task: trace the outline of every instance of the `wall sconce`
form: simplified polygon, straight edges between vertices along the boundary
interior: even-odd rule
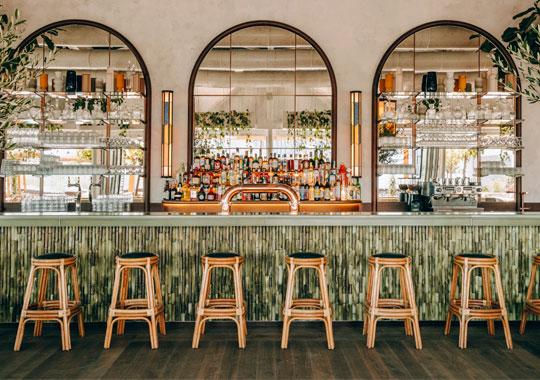
[[[161,160],[161,177],[164,178],[172,177],[172,149],[173,127],[173,91],[169,90],[164,90],[162,93],[162,127]]]
[[[350,117],[351,141],[351,168],[353,177],[361,177],[362,170],[361,133],[361,129],[362,109],[361,105],[362,93],[361,91],[350,91],[351,113]]]

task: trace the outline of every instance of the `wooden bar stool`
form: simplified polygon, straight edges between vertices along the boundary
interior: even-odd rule
[[[28,321],[35,321],[34,336],[42,336],[43,321],[57,321],[60,325],[62,350],[66,351],[71,349],[70,322],[74,316],[78,316],[78,324],[79,334],[82,338],[85,334],[76,264],[76,256],[64,253],[47,253],[31,259],[31,268],[25,294],[14,347],[14,351],[19,351],[22,343],[25,326]],[[51,300],[47,297],[49,274],[56,274],[56,280],[59,299]],[[35,280],[39,271],[39,285],[37,295],[37,302],[30,304]],[[74,300],[69,300],[67,278],[70,274]]]
[[[288,345],[289,332],[291,323],[295,320],[322,320],[325,325],[328,349],[334,349],[334,342],[332,320],[332,309],[330,305],[326,275],[327,258],[322,254],[310,252],[293,252],[284,258],[288,268],[288,278],[285,302],[283,310],[284,319],[281,346],[282,349],[286,349]],[[301,269],[309,269],[309,268],[317,270],[321,299],[294,299],[293,294],[296,273]]]
[[[116,257],[116,266],[112,298],[107,321],[106,333],[104,347],[106,349],[110,348],[113,326],[117,322],[117,335],[121,335],[124,333],[126,320],[142,320],[148,323],[149,328],[151,348],[156,350],[159,346],[157,333],[158,325],[161,334],[165,335],[166,331],[163,300],[162,295],[160,277],[158,265],[159,259],[157,255],[149,252],[131,252]],[[146,298],[136,298],[128,299],[128,288],[130,271],[135,269],[142,270],[146,289]]]
[[[203,270],[203,274],[193,338],[192,345],[194,349],[198,348],[200,340],[202,334],[204,334],[206,321],[214,319],[228,319],[232,320],[236,323],[238,332],[238,343],[240,348],[245,348],[247,331],[246,314],[242,283],[241,270],[244,259],[239,254],[230,252],[216,252],[207,254],[202,257]],[[235,298],[210,298],[211,290],[211,271],[217,268],[223,268],[232,270],[235,293]]]
[[[536,275],[538,266],[540,266],[540,255],[536,255],[534,259],[532,266],[529,284],[526,296],[525,305],[522,314],[519,332],[523,335],[525,332],[528,314],[540,315],[540,299],[533,297],[534,290],[536,286]]]
[[[411,258],[407,255],[396,253],[380,253],[371,256],[368,260],[369,265],[367,293],[364,305],[364,314],[363,335],[367,335],[367,347],[372,349],[375,345],[376,330],[377,322],[382,319],[395,320],[404,320],[406,335],[410,336],[414,335],[416,349],[422,349],[422,344],[417,306],[416,306],[414,290],[411,271]],[[380,298],[379,294],[381,290],[382,271],[388,268],[394,268],[399,270],[400,289],[401,294],[400,298]]]
[[[450,334],[451,323],[453,315],[457,316],[460,323],[459,340],[458,346],[462,349],[467,348],[467,333],[469,321],[473,319],[487,320],[488,334],[493,336],[495,332],[494,320],[500,319],[502,323],[504,331],[507,348],[512,350],[512,342],[509,325],[498,261],[495,256],[478,253],[464,253],[455,256],[453,263],[453,271],[450,292],[450,302],[445,329],[445,335]],[[483,299],[470,299],[471,279],[472,272],[476,269],[481,269],[483,293]],[[494,273],[495,289],[498,301],[494,301],[492,292],[490,272]],[[460,297],[456,299],[456,290],[459,275],[461,274]]]

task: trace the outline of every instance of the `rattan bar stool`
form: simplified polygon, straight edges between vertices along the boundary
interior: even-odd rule
[[[531,271],[530,279],[526,296],[525,305],[522,314],[519,332],[523,335],[525,332],[528,314],[530,313],[534,315],[540,315],[540,298],[533,298],[534,290],[536,286],[536,276],[537,270],[540,265],[540,254],[534,257],[532,266]]]
[[[381,253],[370,256],[368,260],[369,265],[367,293],[364,305],[364,314],[363,335],[367,335],[367,340],[366,344],[369,349],[375,346],[376,328],[378,320],[404,320],[406,335],[410,336],[414,335],[416,349],[422,349],[422,342],[419,324],[418,312],[415,299],[414,288],[411,271],[411,258],[407,255],[396,253]],[[380,298],[382,275],[382,270],[391,268],[397,269],[399,273],[401,296],[400,298]]]
[[[494,320],[500,319],[502,323],[506,342],[508,349],[512,349],[512,342],[507,313],[505,305],[504,297],[498,259],[494,256],[480,253],[464,253],[454,256],[452,280],[450,290],[450,302],[445,329],[445,336],[450,333],[452,317],[455,315],[458,319],[460,323],[459,340],[458,346],[463,349],[467,347],[467,334],[469,321],[474,319],[481,320],[487,320],[488,334],[493,336],[495,332]],[[482,277],[483,299],[470,299],[471,278],[472,272],[476,269],[480,269]],[[494,272],[495,290],[497,297],[497,301],[493,301],[490,272]],[[461,275],[460,296],[456,299],[456,291],[459,275]]]
[[[215,252],[207,254],[202,257],[203,271],[202,281],[192,344],[192,348],[198,348],[201,336],[205,330],[206,321],[214,319],[229,319],[234,321],[237,326],[239,348],[246,348],[247,325],[246,320],[246,309],[243,292],[241,270],[244,259],[239,254],[231,252]],[[218,268],[223,268],[231,270],[233,275],[235,298],[210,298],[211,294],[211,274],[213,270]]]
[[[14,347],[14,351],[19,351],[22,343],[25,325],[29,321],[35,321],[34,336],[42,336],[43,321],[57,321],[60,325],[62,350],[66,351],[71,349],[70,324],[73,317],[78,316],[78,324],[79,334],[82,338],[85,334],[76,263],[76,256],[64,253],[47,253],[31,259],[31,268],[25,294]],[[47,294],[50,274],[56,274],[56,280],[59,300],[49,300]],[[30,304],[35,280],[39,271],[39,284],[36,303]],[[71,278],[71,283],[74,299],[70,301],[68,293],[68,272]]]
[[[334,349],[335,345],[334,342],[332,320],[332,310],[329,299],[326,272],[327,258],[322,254],[310,252],[298,252],[292,253],[285,257],[285,261],[288,267],[288,278],[285,302],[283,310],[284,317],[281,346],[282,349],[286,349],[288,345],[289,332],[291,323],[295,320],[322,320],[325,325],[328,349]],[[318,277],[321,299],[294,299],[293,294],[296,274],[300,269],[316,269]]]
[[[166,335],[166,331],[163,300],[162,295],[160,277],[158,265],[159,257],[155,254],[148,252],[131,252],[116,257],[116,265],[111,304],[109,310],[104,347],[106,349],[110,348],[114,323],[117,323],[117,334],[120,335],[124,334],[126,320],[141,320],[147,322],[149,328],[151,348],[156,350],[159,346],[157,330],[159,325],[160,334]],[[143,271],[146,290],[146,297],[138,299],[128,299],[128,293],[129,275],[131,271],[137,269]]]

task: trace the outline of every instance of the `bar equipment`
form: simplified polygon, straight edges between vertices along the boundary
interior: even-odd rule
[[[478,207],[478,202],[482,192],[482,187],[471,178],[466,177],[464,178],[438,178],[432,181],[433,185],[433,192],[430,196],[432,206],[434,211],[457,211],[461,210],[470,211],[482,211],[483,209]]]
[[[236,185],[229,188],[224,192],[221,202],[221,213],[228,214],[230,210],[230,205],[232,200],[235,195],[246,192],[249,193],[280,193],[284,194],[288,197],[291,213],[294,214],[298,212],[298,207],[300,199],[298,193],[290,186],[283,184],[252,184],[248,185]]]

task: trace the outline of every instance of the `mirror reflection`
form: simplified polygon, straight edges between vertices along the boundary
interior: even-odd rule
[[[193,157],[218,154],[231,155],[246,153],[266,157],[318,157],[330,160],[332,155],[332,87],[329,72],[322,58],[313,46],[296,34],[283,28],[272,26],[252,26],[233,32],[215,44],[205,57],[197,73],[194,91],[194,112]]]

